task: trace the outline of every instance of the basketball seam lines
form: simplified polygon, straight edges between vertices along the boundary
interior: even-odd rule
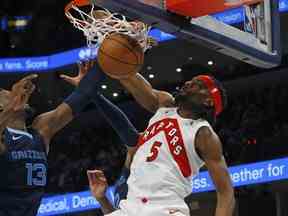
[[[122,45],[122,46],[127,48],[135,57],[138,63],[138,60],[139,62],[138,56],[137,56],[132,48],[128,46],[124,43],[123,42],[113,38],[109,38],[109,40],[115,41]]]
[[[143,65],[141,64],[135,64],[123,61],[117,58],[110,55],[103,51],[101,50],[103,49],[99,49],[99,53],[100,52],[109,57],[112,59],[113,59],[121,63],[129,65],[138,66]]]

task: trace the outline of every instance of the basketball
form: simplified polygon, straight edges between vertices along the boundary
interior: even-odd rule
[[[97,57],[99,64],[102,69],[104,73],[113,78],[118,79],[126,78],[140,71],[144,61],[144,54],[143,50],[138,41],[130,37],[130,36],[118,33],[113,33],[105,38],[99,48]]]

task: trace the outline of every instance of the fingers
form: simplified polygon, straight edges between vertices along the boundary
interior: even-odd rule
[[[35,86],[31,80],[32,79],[28,79],[24,81],[23,82],[23,90],[28,93],[30,92],[34,92],[33,91],[35,88]]]
[[[78,65],[78,69],[80,74],[85,74],[92,68],[95,63],[95,61],[93,60],[88,60],[90,61],[81,62],[76,65]]]
[[[34,91],[36,87],[33,83],[31,83],[27,84],[24,88],[24,95],[27,99],[27,96],[29,98]]]
[[[102,183],[107,184],[107,181],[105,176],[103,172],[104,171],[98,170],[87,170],[87,174],[89,182],[89,183],[94,184]]]
[[[84,68],[87,73],[88,71],[93,65],[93,61],[89,60],[89,61],[82,63],[84,64]]]
[[[11,106],[14,111],[18,111],[23,109],[26,104],[27,104],[29,99],[31,95],[34,91],[36,87],[32,81],[33,80],[37,78],[39,76],[36,74],[32,74],[23,78],[12,86],[11,97],[12,98],[14,98],[11,101]]]
[[[37,74],[31,74],[27,76],[20,80],[21,81],[31,81],[39,77],[38,76]]]
[[[72,77],[62,74],[61,73],[60,78],[69,83],[75,86],[77,85],[75,79],[75,77]]]
[[[89,184],[94,184],[93,174],[88,170],[87,169],[87,173]]]
[[[35,89],[35,85],[30,81],[32,80],[25,80],[25,82],[24,80],[22,84],[21,82],[21,86],[20,84],[18,89],[17,87],[18,93],[18,94],[22,94],[24,96],[28,96],[28,95],[30,96]]]
[[[33,74],[29,75],[23,78],[19,81],[15,83],[12,87],[12,90],[21,91],[25,90],[26,89],[32,88],[33,85],[32,80],[36,79],[39,76],[36,74]]]

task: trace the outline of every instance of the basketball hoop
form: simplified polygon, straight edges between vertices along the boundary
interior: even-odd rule
[[[88,47],[92,48],[100,45],[105,38],[112,33],[116,33],[115,32],[127,35],[137,40],[143,49],[143,52],[152,47],[149,41],[148,32],[149,34],[150,27],[145,24],[141,22],[129,22],[125,16],[117,13],[111,13],[108,9],[96,10],[93,4],[91,5],[89,0],[75,0],[67,4],[65,8],[65,15],[74,26],[76,28],[82,31],[86,38]],[[84,7],[89,9],[85,12]],[[97,15],[101,14],[101,16]]]

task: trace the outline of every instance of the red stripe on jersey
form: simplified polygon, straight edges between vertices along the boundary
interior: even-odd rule
[[[139,137],[138,147],[142,146],[142,145],[160,132],[163,131],[167,140],[168,146],[173,158],[177,164],[181,172],[184,177],[188,177],[191,176],[192,172],[187,154],[184,143],[183,139],[177,119],[168,118],[155,122],[155,123],[148,127],[140,138]]]
[[[166,140],[167,138],[169,148],[172,155],[174,159],[178,165],[184,177],[188,177],[191,176],[192,172],[184,144],[184,143],[180,129],[177,119],[169,119],[169,121],[173,123],[173,129],[169,130],[170,129],[165,130]]]

